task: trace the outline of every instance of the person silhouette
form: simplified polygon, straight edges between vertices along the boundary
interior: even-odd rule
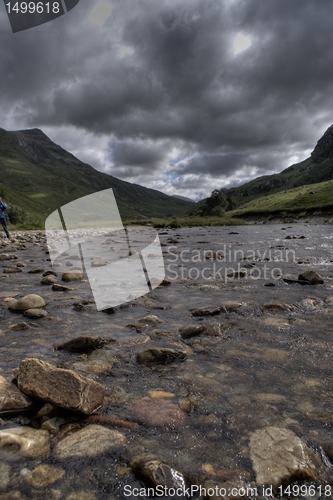
[[[0,222],[6,234],[7,238],[10,238],[10,235],[7,227],[5,211],[8,207],[6,203],[4,202],[3,201],[1,196],[0,199]]]

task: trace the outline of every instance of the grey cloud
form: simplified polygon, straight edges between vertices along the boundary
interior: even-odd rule
[[[331,28],[333,4],[327,1],[315,3],[311,0],[237,0],[233,2],[218,0],[140,0],[115,0],[110,15],[102,26],[95,26],[89,20],[89,14],[99,0],[81,3],[67,15],[28,33],[12,34],[3,10],[0,14],[0,24],[6,43],[0,46],[0,70],[3,77],[0,82],[2,116],[18,128],[33,127],[50,128],[61,141],[61,129],[69,130],[68,145],[72,133],[76,153],[79,158],[81,143],[84,157],[99,169],[108,158],[109,173],[150,186],[158,179],[162,190],[188,190],[190,184],[196,193],[223,185],[237,184],[248,176],[273,173],[287,167],[290,158],[301,157],[303,152],[313,148],[320,136],[332,121],[330,110],[333,98],[333,32]],[[238,32],[250,37],[252,46],[235,56],[232,42]],[[82,132],[88,134],[92,151],[87,151],[84,134],[79,142]],[[177,148],[179,158],[172,159],[169,152]],[[102,159],[98,148],[101,142],[105,150]]]

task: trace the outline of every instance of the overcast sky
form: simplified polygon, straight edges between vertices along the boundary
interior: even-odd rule
[[[82,0],[74,9],[54,21],[26,31],[13,34],[2,1],[0,7],[0,100],[1,110],[0,127],[10,130],[39,127],[54,141],[97,169],[128,181],[197,200],[210,194],[213,189],[238,185],[261,175],[275,173],[309,156],[319,138],[333,122],[333,2],[328,0],[149,0]]]

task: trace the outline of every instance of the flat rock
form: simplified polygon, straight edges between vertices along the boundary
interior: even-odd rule
[[[258,485],[271,485],[275,488],[283,484],[286,485],[297,480],[314,480],[321,479],[320,472],[323,468],[323,465],[318,457],[295,433],[288,429],[272,427],[267,427],[258,430],[253,433],[250,440],[250,456]]]
[[[13,311],[23,312],[29,309],[41,308],[45,306],[46,305],[44,299],[38,295],[33,294],[29,294],[21,298],[15,302],[10,303],[9,308],[12,312]]]
[[[187,339],[198,336],[204,332],[204,326],[202,325],[189,325],[179,330],[180,335],[183,339]]]
[[[67,282],[81,280],[83,277],[83,275],[82,271],[76,270],[72,270],[74,271],[70,271],[63,273],[62,278],[63,281]]]
[[[262,305],[262,310],[273,313],[276,313],[289,311],[293,308],[289,305],[284,303],[267,303]]]
[[[24,311],[24,316],[26,316],[30,318],[38,319],[47,316],[47,312],[45,310],[34,308],[30,308],[32,309],[26,309],[28,310]]]
[[[138,320],[141,323],[145,324],[156,325],[163,322],[155,315],[148,315]]]
[[[57,444],[54,451],[57,458],[64,459],[75,457],[91,457],[99,455],[111,449],[120,447],[125,444],[126,440],[125,436],[121,433],[96,424],[91,424],[67,436]]]
[[[94,257],[91,262],[91,267],[97,267],[106,266],[108,263],[108,261],[102,258],[96,257]]]
[[[208,306],[210,307],[206,307],[191,309],[190,311],[193,316],[206,316],[210,315],[210,316],[218,314],[221,312],[221,307],[217,306]]]
[[[26,426],[18,426],[0,430],[0,450],[4,450],[6,454],[6,460],[16,460],[20,458],[20,455],[33,458],[39,457],[48,454],[50,450],[50,438],[49,433],[45,430],[39,430]]]
[[[311,270],[306,271],[306,272],[299,274],[298,279],[304,281],[304,280],[309,282],[311,285],[322,284],[324,283],[324,279],[318,274],[315,271]]]
[[[55,483],[58,479],[62,478],[65,473],[64,469],[56,466],[45,464],[40,464],[25,476],[25,481],[35,488],[39,489],[41,488],[45,488],[51,484]]]
[[[27,272],[30,274],[42,274],[44,272],[44,268],[39,267],[34,269],[33,269]]]
[[[33,358],[27,358],[20,363],[17,380],[19,389],[24,393],[63,408],[74,411],[80,411],[86,414],[90,414],[103,403],[105,388],[100,384],[88,378],[83,377],[73,371],[54,367],[54,366],[41,360]]]
[[[8,266],[3,269],[4,274],[5,273],[10,274],[15,273],[22,272],[22,268],[20,267]]]
[[[0,254],[0,261],[10,260],[14,260],[18,259],[17,255],[13,254]]]
[[[71,291],[74,289],[72,288],[67,286],[61,285],[54,283],[52,286],[52,290],[55,291]]]
[[[60,344],[55,347],[56,350],[66,350],[72,352],[85,352],[102,347],[102,346],[107,344],[112,341],[105,340],[100,337],[80,336],[73,339],[71,339],[65,342]]]
[[[183,424],[186,418],[184,411],[177,405],[165,399],[153,399],[148,397],[144,397],[129,404],[128,408],[134,419],[138,423],[154,427],[177,427]]]
[[[137,354],[136,359],[138,363],[147,366],[159,365],[163,365],[172,363],[176,361],[183,361],[187,358],[187,353],[181,350],[168,348],[152,348],[141,352]]]
[[[21,331],[25,330],[29,328],[28,324],[25,322],[19,322],[19,323],[9,326],[9,329],[15,331]]]
[[[29,397],[22,393],[17,387],[14,383],[7,381],[4,377],[0,376],[0,412],[4,411],[15,410],[23,410],[28,408],[32,406],[32,402]]]

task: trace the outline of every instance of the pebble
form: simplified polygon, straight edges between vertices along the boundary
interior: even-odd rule
[[[71,291],[75,289],[66,286],[57,284],[56,283],[52,285],[52,290],[55,291]]]
[[[25,481],[29,483],[33,487],[38,489],[47,487],[63,477],[66,471],[63,468],[52,465],[40,464],[32,470],[32,471],[25,475]]]
[[[185,351],[167,348],[152,348],[141,352],[136,355],[136,361],[140,364],[147,366],[159,365],[163,365],[172,363],[176,361],[184,361],[188,355]]]
[[[9,329],[15,331],[21,331],[25,330],[29,328],[28,324],[25,322],[21,322],[10,326]]]
[[[30,318],[38,319],[47,316],[48,313],[44,310],[40,309],[33,308],[29,309],[28,308],[25,312],[24,310],[24,316],[26,316]]]

